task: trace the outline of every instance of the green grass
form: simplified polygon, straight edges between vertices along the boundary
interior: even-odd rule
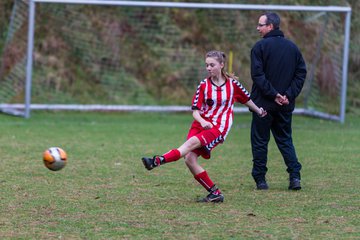
[[[225,202],[217,205],[196,203],[196,199],[207,194],[195,181],[182,160],[150,171],[145,170],[140,160],[141,156],[150,156],[163,153],[183,143],[192,119],[191,114],[105,113],[34,112],[29,120],[0,114],[0,153],[1,157],[0,188],[0,239],[7,239],[360,239],[360,180],[359,176],[360,142],[360,117],[348,116],[345,124],[304,117],[295,116],[293,124],[294,141],[299,159],[303,166],[302,175],[302,190],[298,192],[287,191],[288,177],[280,154],[272,139],[269,148],[268,180],[270,187],[269,191],[256,191],[250,174],[252,165],[249,135],[250,115],[236,115],[232,131],[223,145],[218,146],[213,152],[211,160],[200,160],[212,179],[219,185],[225,195]],[[68,152],[68,165],[58,173],[47,170],[42,163],[42,152],[50,146],[60,146]]]

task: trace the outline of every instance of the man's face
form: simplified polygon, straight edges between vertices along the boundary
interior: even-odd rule
[[[272,30],[272,24],[268,25],[266,23],[267,19],[268,18],[264,15],[260,17],[258,23],[257,27],[257,31],[258,31],[261,37],[263,37],[269,32]]]

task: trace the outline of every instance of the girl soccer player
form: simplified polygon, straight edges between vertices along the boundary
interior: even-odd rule
[[[189,131],[186,142],[176,149],[171,150],[161,156],[157,155],[151,158],[143,156],[142,161],[146,169],[150,170],[163,164],[176,161],[183,157],[187,166],[194,177],[209,193],[206,197],[200,200],[202,202],[224,202],[224,197],[219,188],[212,181],[205,170],[198,164],[198,157],[201,156],[206,159],[210,159],[210,153],[213,148],[224,141],[230,130],[233,120],[233,110],[234,102],[239,102],[249,107],[251,111],[256,112],[259,116],[263,117],[268,113],[262,108],[260,108],[253,103],[247,90],[237,81],[235,77],[228,74],[225,70],[226,57],[224,53],[219,51],[211,51],[206,54],[205,59],[206,69],[210,75],[200,82],[192,101],[192,107],[194,120]]]

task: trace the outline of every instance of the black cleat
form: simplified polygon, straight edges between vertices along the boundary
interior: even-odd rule
[[[158,156],[154,156],[153,158],[144,157],[143,156],[142,161],[146,169],[151,170],[154,168],[159,166],[160,164],[160,158]]]
[[[154,161],[154,159],[152,158],[143,157],[142,160],[143,164],[147,170],[152,170],[155,166],[156,168]]]
[[[256,183],[256,186],[257,190],[268,190],[269,188],[269,187],[266,181],[260,181]]]
[[[209,194],[204,198],[198,200],[198,202],[208,202],[219,203],[224,201],[224,197],[222,193],[218,194],[211,193]]]
[[[288,189],[291,190],[300,190],[301,188],[301,186],[300,179],[294,178],[295,179],[291,179],[289,185]]]

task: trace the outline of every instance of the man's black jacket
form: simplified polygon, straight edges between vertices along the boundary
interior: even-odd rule
[[[306,66],[301,53],[296,45],[289,40],[284,38],[283,32],[277,29],[271,31],[264,36],[262,40],[258,41],[251,50],[251,75],[253,82],[251,98],[258,106],[270,111],[293,111],[295,106],[295,99],[300,93],[306,77]],[[290,104],[281,106],[275,103],[274,99],[275,99],[277,92],[288,97]]]

